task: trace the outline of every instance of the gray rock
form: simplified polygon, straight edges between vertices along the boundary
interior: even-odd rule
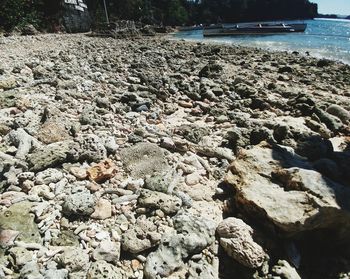
[[[115,140],[115,138],[111,136],[112,137],[108,137],[104,139],[104,145],[106,149],[109,154],[115,154],[119,146],[118,145]]]
[[[232,217],[231,217],[224,220],[218,225],[217,230],[218,234],[220,237],[220,243],[229,256],[230,256],[243,265],[249,268],[257,268],[261,266],[268,257],[262,247],[253,240],[253,229],[249,225],[245,224],[242,220]]]
[[[160,245],[157,250],[148,256],[144,269],[144,274],[147,279],[153,279],[170,276],[174,271],[184,265],[183,260],[194,254],[199,253],[205,248],[215,241],[215,230],[216,224],[211,220],[195,216],[185,212],[182,212],[174,217],[174,228],[177,230],[167,234],[163,238]]]
[[[275,226],[280,229],[280,233],[289,236],[304,232],[322,228],[339,228],[340,235],[336,237],[348,237],[345,232],[349,232],[349,227],[350,189],[324,177],[316,171],[306,162],[299,157],[276,147],[272,149],[262,145],[243,152],[240,159],[233,162],[225,180],[236,189],[235,201],[237,206],[250,216],[267,216],[259,219],[262,224],[271,228]],[[282,170],[281,166],[299,166]],[[272,173],[273,181],[269,178]]]
[[[60,181],[64,177],[62,172],[56,169],[55,169],[50,168],[38,173],[37,174],[35,180],[36,184],[45,184],[47,185],[51,183],[56,183]]]
[[[314,112],[315,110],[315,114],[319,117],[320,121],[324,123],[331,131],[335,132],[339,130],[343,125],[342,121],[337,117],[319,108],[315,107]]]
[[[147,175],[151,175],[155,173],[162,173],[169,168],[163,149],[154,144],[146,143],[139,143],[134,146],[120,151],[120,156],[126,168],[130,173],[132,177],[137,178],[142,178]]]
[[[39,142],[35,138],[30,135],[22,128],[18,128],[17,130],[13,130],[6,136],[5,140],[9,141],[9,142],[17,147],[16,158],[23,159],[24,159],[27,154],[29,153],[32,148],[35,148],[40,146]]]
[[[87,279],[103,279],[107,278],[114,279],[126,279],[126,278],[118,268],[113,265],[101,260],[99,261],[93,262],[90,267],[87,274]]]
[[[32,260],[34,255],[33,254],[33,253],[22,247],[12,247],[9,251],[11,259],[12,259],[12,263],[19,268],[21,267]]]
[[[218,263],[218,259],[214,259],[213,262],[210,263],[206,260],[202,258],[198,261],[189,261],[188,279],[195,279],[199,278],[204,279],[215,279],[219,278],[219,266],[215,264]]]
[[[85,135],[80,135],[76,140],[79,144],[80,148],[77,151],[79,155],[79,160],[81,161],[98,162],[106,158],[107,156],[107,151],[104,144],[103,140],[96,135],[92,134],[83,134]]]
[[[66,199],[66,200],[62,206],[62,213],[68,217],[81,216],[87,216],[91,215],[94,211],[95,201],[94,196],[92,195],[87,191],[82,191],[84,192],[79,192],[69,195]]]
[[[165,175],[166,174],[162,174],[160,175],[156,175],[149,177],[146,178],[144,187],[150,190],[155,191],[166,193],[168,192],[169,185],[171,184],[171,179],[170,177]]]
[[[253,87],[244,83],[238,83],[235,87],[235,91],[242,97],[249,97],[257,95],[258,91]]]
[[[45,270],[44,274],[43,272],[44,279],[67,279],[68,277],[68,270],[64,269],[48,269],[50,270]]]
[[[69,248],[65,248],[64,252],[60,255],[58,256],[57,261],[70,272],[74,272],[83,270],[87,270],[89,266],[89,256],[86,251],[80,248],[76,247],[67,247]]]
[[[334,104],[330,106],[329,106],[326,111],[331,114],[337,117],[345,124],[347,124],[350,120],[350,112],[338,105]]]
[[[138,201],[139,206],[155,210],[157,209],[161,209],[165,214],[176,214],[180,209],[182,205],[182,200],[174,196],[168,195],[164,193],[142,189]]]
[[[92,254],[93,258],[97,261],[102,260],[107,262],[114,263],[114,264],[118,262],[120,255],[120,243],[113,242],[109,240],[105,240],[101,241],[98,247],[94,250]]]
[[[38,264],[34,261],[30,261],[25,264],[20,271],[20,278],[27,279],[42,279],[44,278],[40,273]]]
[[[53,143],[36,150],[32,153],[27,158],[30,170],[35,172],[43,170],[47,168],[56,166],[68,161],[71,151],[74,145],[73,141],[65,141],[61,142]]]
[[[20,233],[17,237],[16,240],[28,243],[43,243],[39,232],[38,227],[34,220],[35,215],[31,213],[31,211],[33,204],[29,202],[21,202],[13,205],[8,208],[0,213],[0,228],[3,230],[8,230],[17,231]]]
[[[161,236],[157,231],[157,227],[151,220],[143,219],[139,218],[134,226],[128,229],[122,236],[122,250],[130,252],[134,254],[138,254],[143,251],[155,246],[160,242]]]

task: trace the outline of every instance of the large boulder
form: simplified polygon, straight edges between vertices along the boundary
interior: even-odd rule
[[[346,236],[350,229],[349,223],[350,219],[350,189],[344,186],[324,177],[312,168],[310,164],[302,158],[294,154],[292,150],[278,146],[272,147],[264,143],[249,150],[245,150],[231,166],[225,180],[233,186],[236,192],[235,199],[236,205],[241,211],[284,236],[291,236],[307,231],[319,229],[330,229],[342,231],[342,236]]]

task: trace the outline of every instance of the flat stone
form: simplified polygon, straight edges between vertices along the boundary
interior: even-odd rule
[[[68,161],[68,156],[74,144],[72,141],[64,141],[62,142],[53,143],[36,150],[32,153],[28,155],[28,162],[30,170],[35,172],[43,170],[50,167],[54,167]]]
[[[120,152],[120,156],[122,160],[127,171],[130,172],[131,176],[135,178],[143,178],[147,175],[152,175],[155,173],[164,173],[164,171],[168,169],[168,164],[166,159],[165,154],[163,149],[154,144],[146,143],[139,143],[129,148],[123,149]]]
[[[96,204],[94,208],[94,212],[92,213],[91,218],[96,219],[103,220],[111,217],[112,215],[112,206],[110,201],[105,199],[99,199]]]
[[[4,210],[0,214],[0,228],[3,230],[10,230],[20,232],[16,239],[18,241],[29,243],[42,243],[42,241],[37,225],[34,220],[35,215],[30,212],[33,206],[33,204],[29,202],[21,202],[15,204]]]
[[[66,247],[64,251],[58,258],[59,263],[71,272],[79,271],[83,270],[87,270],[87,269],[89,265],[89,256],[86,251],[78,247]]]
[[[98,247],[93,251],[92,255],[93,257],[96,261],[101,260],[112,263],[116,263],[119,261],[120,253],[120,243],[113,242],[109,240],[104,240],[102,241],[101,241]]]
[[[141,207],[145,207],[147,208],[157,210],[155,209],[160,209],[166,214],[173,214],[177,213],[180,209],[182,205],[182,200],[174,196],[168,195],[164,193],[142,189],[138,201],[139,206]]]

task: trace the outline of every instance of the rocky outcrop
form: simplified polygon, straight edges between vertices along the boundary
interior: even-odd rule
[[[226,181],[234,187],[237,192],[235,198],[237,204],[246,214],[260,218],[260,222],[264,222],[277,229],[279,233],[291,236],[303,232],[317,229],[342,227],[342,230],[350,228],[346,225],[349,221],[349,205],[350,189],[323,176],[312,168],[306,160],[280,146],[272,147],[264,143],[249,150],[243,151],[240,158],[231,165]]]

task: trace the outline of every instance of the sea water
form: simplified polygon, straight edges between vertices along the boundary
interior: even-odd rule
[[[289,33],[274,35],[247,35],[239,36],[217,37],[204,38],[202,30],[179,32],[174,35],[177,38],[188,40],[194,40],[233,44],[256,47],[266,49],[282,51],[297,51],[301,53],[308,53],[312,56],[320,58],[325,58],[340,61],[344,63],[350,64],[350,20],[342,20],[316,19],[314,20],[305,20],[304,23],[307,23],[307,30],[303,33]]]

